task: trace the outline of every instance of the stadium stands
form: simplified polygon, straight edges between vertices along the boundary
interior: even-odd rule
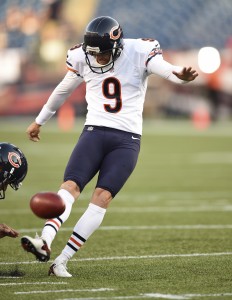
[[[67,0],[0,0],[0,61],[2,67],[0,71],[0,115],[21,114],[36,114],[39,109],[41,102],[45,102],[49,94],[62,77],[65,71],[65,58],[67,49],[77,43],[82,42],[84,28],[87,22],[94,17],[102,15],[109,15],[117,19],[122,24],[125,38],[156,38],[160,43],[165,53],[164,57],[173,64],[182,65],[191,65],[197,69],[197,57],[198,49],[205,46],[212,46],[218,48],[221,54],[222,64],[218,72],[211,76],[203,74],[189,87],[178,88],[156,78],[149,80],[148,92],[144,111],[145,115],[152,116],[158,112],[166,115],[185,116],[190,114],[197,101],[210,102],[217,112],[221,104],[232,116],[232,84],[231,80],[232,68],[232,0],[87,0],[83,1]],[[70,100],[80,113],[85,110],[84,87],[76,91]],[[215,91],[215,77],[218,84]]]
[[[196,0],[192,1],[180,0],[177,1],[173,0],[125,0],[121,1],[113,0],[101,0],[95,15],[110,15],[119,20],[124,29],[125,36],[133,38],[148,37],[153,37],[159,40],[163,49],[192,49],[210,45],[220,49],[224,47],[227,41],[228,37],[232,35],[232,4],[231,0],[222,0],[218,1],[206,0]]]

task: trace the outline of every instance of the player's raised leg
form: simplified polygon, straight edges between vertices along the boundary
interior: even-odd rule
[[[46,262],[50,259],[51,247],[52,242],[54,239],[61,226],[68,218],[71,212],[72,206],[75,200],[80,194],[79,188],[76,183],[71,181],[67,181],[62,184],[60,189],[58,193],[65,203],[65,210],[63,214],[57,218],[47,220],[42,231],[41,237],[36,234],[35,238],[28,236],[22,236],[21,241],[22,246],[26,251],[31,253],[35,255],[36,259],[42,262]]]

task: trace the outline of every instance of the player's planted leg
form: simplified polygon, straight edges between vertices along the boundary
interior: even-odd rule
[[[72,276],[69,272],[68,274],[66,265],[68,261],[81,247],[86,241],[94,232],[94,231],[98,229],[103,220],[104,216],[106,212],[106,208],[104,208],[90,202],[89,206],[85,212],[81,217],[75,226],[73,232],[61,254],[55,259],[49,270],[49,275],[54,275],[58,277],[70,277]],[[112,197],[110,193],[101,189],[98,189],[98,192],[102,193],[107,195],[108,200],[106,201],[107,205],[104,204],[99,201],[103,207],[103,205],[107,207],[108,203],[111,201]]]

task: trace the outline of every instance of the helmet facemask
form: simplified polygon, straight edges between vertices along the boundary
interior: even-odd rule
[[[6,172],[5,170],[3,177],[5,178],[0,182],[0,200],[5,198],[5,192],[7,189],[8,185],[10,185],[12,189],[17,190],[19,189],[22,184],[22,182],[17,181],[13,174],[15,169],[13,167],[10,172]]]
[[[100,51],[101,50],[97,47],[86,46],[85,54],[86,56],[86,62],[92,71],[99,74],[105,73],[111,70],[114,66],[115,60],[120,56],[122,49],[118,47],[117,46],[116,42],[115,41],[115,46],[111,49],[110,50]],[[110,55],[108,63],[104,64],[100,64],[97,60],[97,55],[105,54],[106,53],[110,53]]]

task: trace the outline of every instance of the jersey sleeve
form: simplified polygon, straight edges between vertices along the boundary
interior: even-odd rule
[[[84,77],[82,76],[82,72],[83,66],[82,68],[83,54],[82,45],[80,44],[78,45],[77,45],[68,50],[67,54],[66,65],[66,66],[68,70],[73,72],[76,73],[77,76]]]
[[[147,69],[148,74],[155,74],[163,78],[176,83],[186,83],[186,81],[181,80],[172,73],[173,71],[177,72],[181,72],[183,68],[184,67],[178,66],[172,65],[172,64],[164,60],[160,46],[159,42],[155,40],[153,44],[153,48],[152,49],[148,54],[145,64]]]
[[[40,125],[44,125],[55,113],[60,106],[64,103],[69,96],[74,90],[76,88],[83,82],[83,80],[80,76],[76,76],[75,72],[68,71],[63,80],[59,83],[50,96],[37,117],[36,118],[36,123]]]
[[[59,107],[66,101],[69,96],[84,80],[82,75],[83,71],[83,64],[84,56],[82,48],[82,45],[77,45],[72,48],[68,50],[66,64],[68,71],[63,79],[57,86],[52,93],[36,118],[36,123],[40,125],[44,125],[56,112]]]
[[[147,72],[147,69],[149,62],[157,56],[161,56],[162,58],[162,50],[158,41],[153,39],[141,38],[142,39],[138,39],[134,40],[135,50],[136,55],[135,59],[140,66],[144,71],[145,72]]]
[[[162,52],[163,54],[161,47],[160,48],[160,43],[156,40],[152,40],[148,39],[146,43],[147,56],[145,58],[145,66],[147,67],[149,62],[157,56],[162,57]]]

